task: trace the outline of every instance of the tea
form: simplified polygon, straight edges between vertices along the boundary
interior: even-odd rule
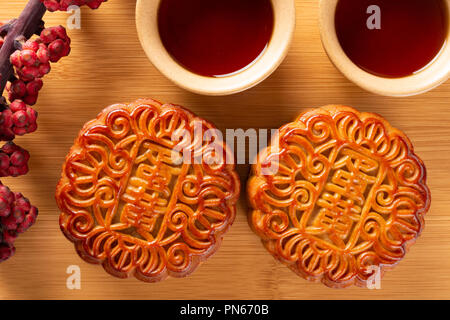
[[[274,15],[271,0],[162,0],[158,11],[158,26],[161,39],[166,49],[177,62],[190,71],[204,76],[215,77],[221,77],[238,72],[251,64],[264,52],[271,38],[274,25]]]
[[[340,0],[337,6],[335,18],[336,33],[343,50],[354,63],[367,72],[383,77],[396,78],[408,76],[416,73],[428,66],[439,54],[447,39],[448,27],[447,6],[445,0]]]

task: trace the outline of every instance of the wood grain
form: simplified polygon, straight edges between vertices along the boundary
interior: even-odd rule
[[[409,98],[387,98],[367,93],[346,80],[331,64],[321,46],[317,22],[318,5],[316,0],[298,0],[296,33],[292,47],[286,60],[271,77],[256,87],[243,93],[226,97],[206,97],[193,94],[178,88],[162,76],[148,61],[139,43],[134,23],[135,2],[131,0],[110,0],[97,11],[82,9],[82,29],[69,31],[73,41],[73,53],[54,66],[52,71],[47,77],[36,108],[39,112],[39,128],[37,132],[17,139],[17,143],[29,150],[32,156],[31,172],[23,177],[2,180],[14,190],[22,192],[41,210],[37,225],[18,239],[16,256],[0,265],[0,299],[209,299],[393,299],[397,298],[424,299],[450,298],[450,128],[450,81],[426,94]],[[331,103],[352,105],[362,111],[377,112],[410,137],[428,169],[428,182],[433,198],[423,234],[400,265],[385,275],[381,291],[356,288],[336,290],[301,279],[269,255],[249,228],[246,219],[247,205],[243,194],[240,201],[237,219],[218,253],[201,266],[192,276],[182,279],[171,279],[155,284],[141,283],[134,279],[120,280],[107,275],[100,266],[88,264],[81,260],[59,230],[58,221],[59,213],[54,200],[54,189],[60,175],[60,167],[76,135],[86,121],[94,117],[104,107],[113,103],[131,101],[140,97],[149,97],[186,106],[199,115],[215,123],[220,129],[233,128],[276,128],[290,121],[304,109]],[[16,17],[25,5],[26,0],[0,1],[0,20]],[[66,285],[66,268],[73,264],[81,266],[82,290],[67,290]],[[46,13],[47,25],[65,24],[67,13]],[[238,168],[243,184],[247,178],[249,166],[243,165]]]

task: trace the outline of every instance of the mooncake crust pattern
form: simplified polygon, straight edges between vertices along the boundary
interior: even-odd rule
[[[153,282],[162,280],[168,276],[183,277],[194,271],[198,265],[216,251],[219,246],[223,235],[234,221],[240,183],[232,161],[215,162],[210,159],[222,151],[222,160],[231,155],[227,145],[212,135],[207,142],[194,131],[195,125],[202,129],[201,134],[215,127],[182,107],[168,104],[163,105],[151,99],[142,99],[130,104],[117,104],[104,109],[96,119],[87,123],[80,132],[63,165],[62,176],[56,191],[56,200],[61,211],[60,218],[61,229],[66,237],[73,242],[79,255],[88,262],[102,264],[106,271],[118,277],[125,278],[133,275],[142,281]],[[186,151],[182,156],[182,163],[173,160],[172,153],[174,149]],[[173,134],[178,134],[180,139],[173,141]]]
[[[424,216],[430,205],[430,192],[426,185],[426,170],[422,161],[415,155],[409,139],[380,116],[372,113],[361,113],[351,107],[330,105],[303,113],[293,122],[282,127],[270,146],[259,153],[247,186],[250,207],[249,224],[261,238],[264,245],[271,254],[299,275],[311,281],[320,281],[330,287],[340,288],[352,285],[367,286],[378,271],[380,275],[400,261],[421,232],[424,224]]]

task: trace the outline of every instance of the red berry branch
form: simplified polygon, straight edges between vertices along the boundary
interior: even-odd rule
[[[37,113],[31,106],[35,105],[39,92],[43,86],[43,77],[51,71],[51,63],[55,63],[70,53],[70,40],[64,27],[60,26],[45,28],[43,18],[46,11],[66,11],[71,5],[81,6],[86,5],[94,10],[107,0],[30,0],[18,18],[0,24],[0,141],[7,141],[0,149],[0,177],[10,176],[15,177],[26,174],[28,170],[29,153],[12,142],[15,137],[34,132],[37,128]],[[15,251],[14,242],[18,235],[26,231],[35,221],[39,211],[20,193],[14,193],[0,182],[0,262],[5,260],[12,256]],[[7,93],[6,97],[2,96],[5,88]]]

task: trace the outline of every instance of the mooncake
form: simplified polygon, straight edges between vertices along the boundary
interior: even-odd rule
[[[240,183],[234,168],[234,162],[226,159],[231,156],[228,147],[217,135],[217,131],[212,124],[181,107],[148,99],[142,99],[130,104],[116,104],[105,109],[98,116],[83,127],[65,160],[60,181],[56,191],[56,198],[60,211],[60,227],[66,237],[74,243],[77,252],[87,262],[101,264],[108,273],[121,278],[132,276],[147,282],[157,282],[169,276],[183,277],[193,272],[197,267],[217,250],[224,234],[234,221]]]
[[[258,154],[247,187],[250,206],[249,223],[253,230],[260,236],[265,247],[272,255],[299,275],[311,281],[320,281],[330,287],[340,288],[352,285],[367,286],[374,281],[374,277],[393,267],[401,260],[420,234],[424,225],[424,217],[430,205],[430,192],[426,185],[426,170],[423,163],[414,152],[412,144],[405,134],[391,126],[385,119],[373,113],[359,112],[350,107],[330,105],[305,112],[294,121],[282,127],[272,141],[271,145]]]

